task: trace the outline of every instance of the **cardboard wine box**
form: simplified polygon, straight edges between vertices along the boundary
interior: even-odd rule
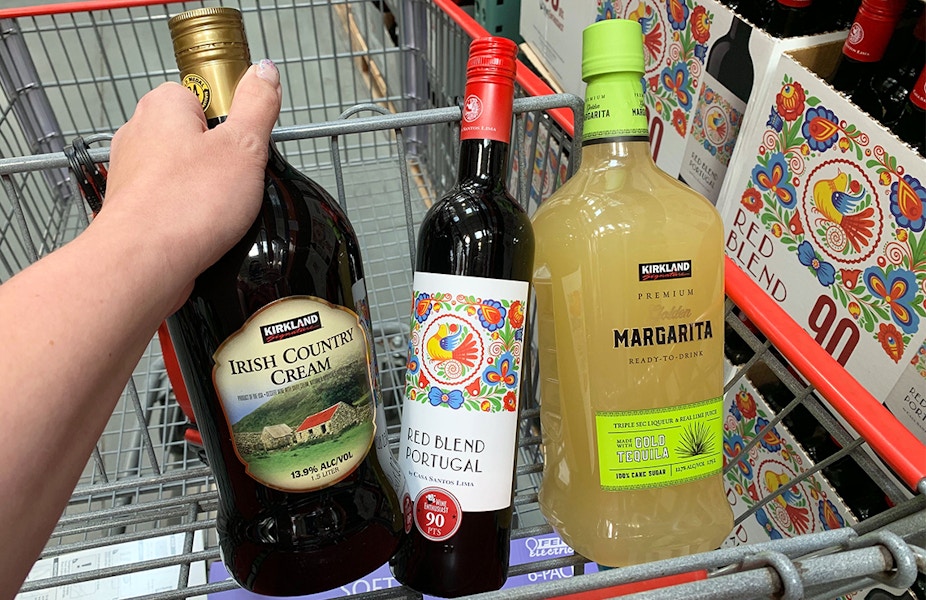
[[[798,483],[792,483],[813,468],[814,464],[808,453],[781,422],[766,430],[776,415],[762,393],[747,376],[742,378],[726,392],[723,446],[727,498],[734,513],[735,526],[721,547],[731,547],[771,541],[855,525],[858,521],[825,475],[818,471]],[[848,600],[861,600],[872,597],[872,590],[885,590],[896,596],[905,591],[878,585],[839,597]],[[764,434],[738,463],[731,464],[732,457],[741,453],[764,430]],[[726,372],[731,373],[732,369],[728,363]],[[763,502],[774,494],[774,500]]]
[[[739,18],[728,8],[714,0],[522,0],[520,26],[525,52],[547,75],[554,88],[582,96],[586,85],[581,81],[581,33],[586,26],[605,18],[626,18],[640,21],[643,29],[645,64],[644,84],[649,115],[653,157],[659,167],[673,176],[678,176],[695,189],[716,203],[739,129],[765,112],[767,107],[752,108],[751,97],[763,94],[763,84],[785,51],[846,38],[846,31],[783,39],[773,37]]]
[[[744,125],[717,205],[726,224],[726,253],[767,292],[878,400],[885,402],[926,338],[926,161],[790,54],[785,54],[770,74],[764,93],[752,100],[762,116]],[[795,53],[806,64],[819,54],[811,49]]]

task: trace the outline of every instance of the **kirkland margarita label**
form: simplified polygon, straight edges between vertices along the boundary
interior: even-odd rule
[[[647,141],[649,132],[643,93],[638,74],[632,73],[616,73],[594,79],[587,90],[584,117],[583,143],[607,143],[615,141]]]
[[[312,491],[332,485],[350,474],[364,459],[373,444],[375,408],[374,388],[366,332],[355,312],[308,295],[278,300],[262,308],[220,346],[214,356],[214,383],[234,438],[236,453],[251,477],[267,486],[286,491]]]
[[[601,490],[618,491],[671,486],[696,480],[720,473],[723,462],[722,450],[723,436],[723,396],[701,402],[681,406],[647,410],[603,412],[596,413],[596,427]]]
[[[422,533],[443,540],[455,531],[448,516],[461,513],[497,510],[510,505],[523,351],[528,284],[523,282],[416,272],[414,282],[414,302],[399,461],[411,499],[415,499],[416,523]]]

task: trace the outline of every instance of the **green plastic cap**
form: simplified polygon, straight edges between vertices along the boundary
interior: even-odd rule
[[[628,72],[644,73],[643,37],[642,28],[638,21],[625,19],[606,19],[593,24],[583,29],[582,79],[587,82],[591,77],[605,73]]]

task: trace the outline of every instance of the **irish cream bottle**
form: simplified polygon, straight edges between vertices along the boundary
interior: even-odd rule
[[[344,212],[325,190],[294,168],[271,146],[262,209],[247,234],[221,259],[197,278],[191,297],[167,322],[218,491],[217,529],[223,562],[236,581],[244,587],[262,595],[302,595],[342,586],[378,568],[391,557],[402,535],[401,510],[393,483],[387,477],[394,459],[381,438],[386,434],[378,399],[361,256],[356,235]],[[225,119],[238,80],[250,64],[240,12],[229,8],[204,8],[176,15],[169,23],[183,83],[199,97],[211,128]]]

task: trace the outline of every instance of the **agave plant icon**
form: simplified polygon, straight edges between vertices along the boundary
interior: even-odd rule
[[[706,424],[702,422],[687,425],[675,450],[678,457],[689,458],[713,452],[715,443],[714,436]]]

